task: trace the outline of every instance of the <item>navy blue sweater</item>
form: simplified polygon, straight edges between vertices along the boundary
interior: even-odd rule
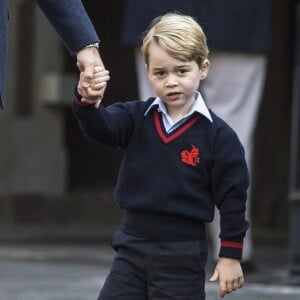
[[[221,212],[221,243],[220,256],[241,259],[244,236],[248,227],[248,223],[245,219],[245,204],[247,196],[248,180],[248,173],[245,161],[243,148],[233,130],[223,121],[211,112],[213,123],[199,113],[194,113],[187,121],[174,131],[169,134],[165,132],[161,116],[155,107],[145,116],[145,112],[154,99],[149,100],[118,103],[105,107],[101,105],[99,109],[89,106],[80,105],[79,101],[74,101],[73,112],[86,136],[91,139],[103,145],[124,150],[124,155],[115,192],[115,199],[119,206],[125,210],[124,218],[121,229],[131,234],[155,240],[166,240],[173,241],[205,238],[205,223],[213,220],[215,204]]]

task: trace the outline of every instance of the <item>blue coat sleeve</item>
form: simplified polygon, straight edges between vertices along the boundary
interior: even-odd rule
[[[0,108],[3,108],[3,103],[5,92],[6,71],[6,67],[7,47],[6,49],[7,42],[8,16],[8,12],[7,1],[5,0],[0,2]]]
[[[36,0],[39,6],[62,39],[65,45],[71,54],[74,55],[85,46],[99,41],[99,38],[89,17],[81,1],[79,0]]]

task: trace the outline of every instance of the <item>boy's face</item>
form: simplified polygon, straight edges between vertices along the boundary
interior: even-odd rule
[[[198,65],[195,61],[181,61],[176,59],[171,56],[158,45],[152,41],[149,48],[149,64],[146,66],[149,78],[158,97],[164,102],[169,113],[173,112],[176,113],[186,113],[187,111],[195,100],[195,93],[199,86],[200,80],[204,79],[207,75],[209,67],[209,63],[207,59],[200,69]]]

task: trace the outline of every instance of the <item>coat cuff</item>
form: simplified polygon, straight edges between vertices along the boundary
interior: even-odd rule
[[[235,259],[240,260],[242,259],[243,243],[243,241],[229,240],[221,240],[221,246],[220,250],[219,257],[224,257],[231,258]]]

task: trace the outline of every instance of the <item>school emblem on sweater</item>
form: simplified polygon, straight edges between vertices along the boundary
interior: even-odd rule
[[[198,164],[200,163],[200,152],[198,148],[192,144],[190,150],[183,150],[181,153],[181,161],[186,164],[190,165],[194,167]]]

